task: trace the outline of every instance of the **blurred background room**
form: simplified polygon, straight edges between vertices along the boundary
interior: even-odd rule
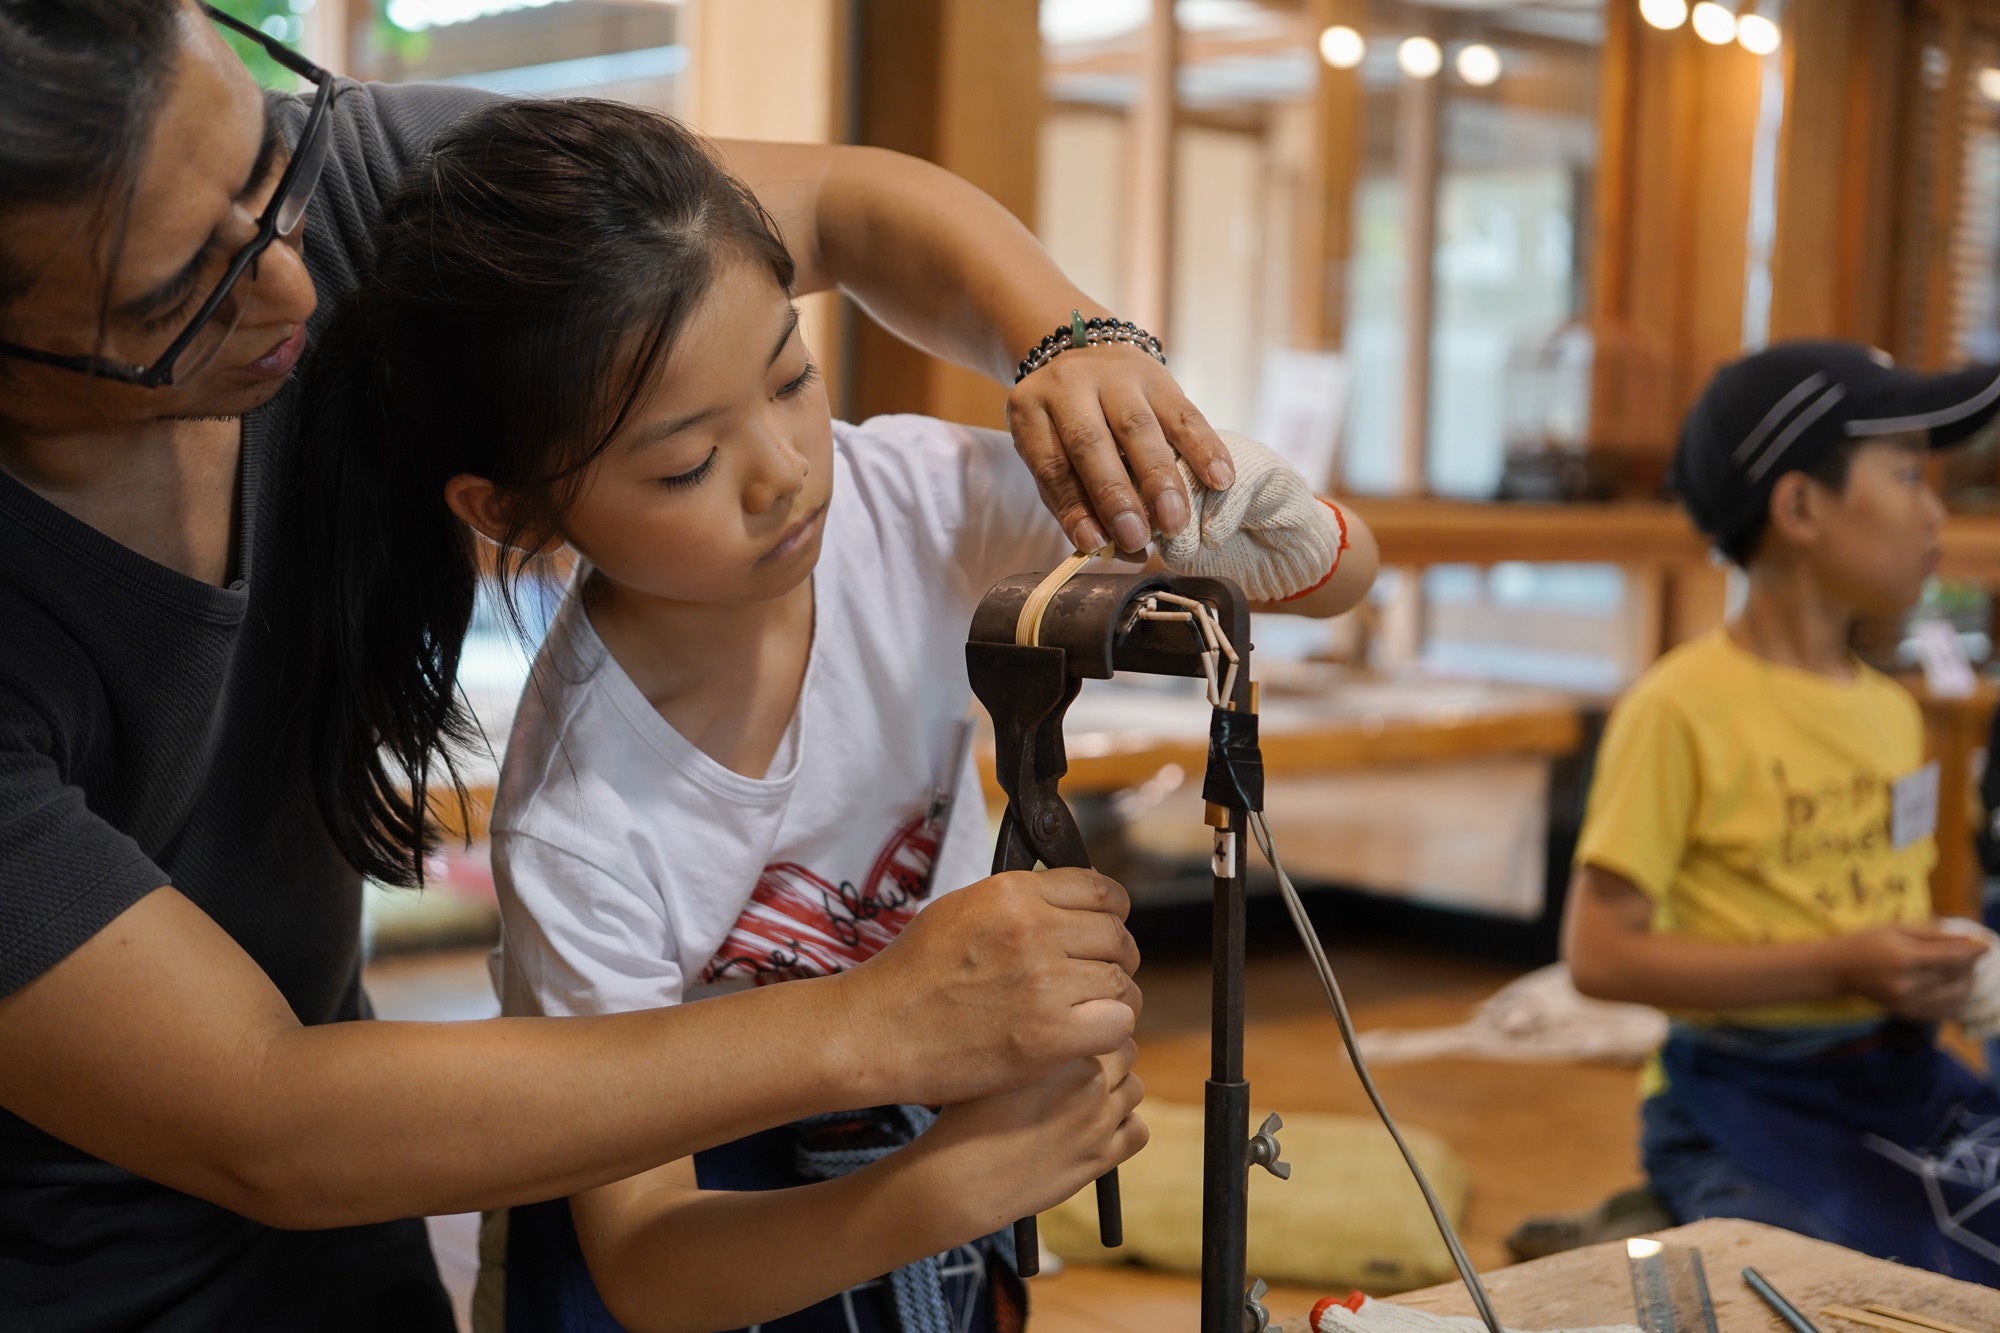
[[[916,153],[972,180],[1020,216],[1086,291],[1164,339],[1171,369],[1214,424],[1263,438],[1364,515],[1379,537],[1385,570],[1369,605],[1330,624],[1258,623],[1273,825],[1367,1030],[1458,1026],[1501,987],[1550,961],[1596,736],[1612,698],[1664,651],[1717,625],[1739,591],[1665,490],[1678,419],[1719,364],[1777,339],[1824,336],[1866,342],[1921,370],[2000,358],[2000,4],[1990,0],[903,0],[218,0],[338,72],[369,81],[450,81],[520,95],[617,97],[676,114],[713,135],[854,142]],[[1132,887],[1148,961],[1141,1069],[1155,1098],[1198,1105],[1206,1038],[1206,847],[1198,788],[1205,709],[1178,687],[1091,685],[1071,715],[1071,792],[1101,865]],[[1383,1067],[1390,1104],[1434,1137],[1476,1262],[1508,1263],[1507,1235],[1529,1214],[1585,1207],[1635,1181],[1633,1053],[1578,1041],[1574,1057],[1515,1063],[1474,1035]],[[1950,507],[1943,567],[1914,618],[1871,649],[1912,684],[1945,778],[1934,892],[1941,912],[1981,914],[1977,786],[1993,711],[2000,535],[2000,458],[1989,439],[1932,464]],[[385,1014],[493,1012],[483,959],[496,925],[476,805],[434,888],[374,894],[372,991]],[[1258,1113],[1364,1111],[1311,975],[1272,898],[1254,905],[1248,1057]],[[807,299],[806,328],[841,416],[913,411],[1001,427],[1004,389],[911,351],[831,294]],[[1191,1328],[1195,1279],[1182,1272],[1074,1263],[1035,1285],[1039,1330]],[[462,683],[499,746],[534,647],[488,606],[467,651]],[[1376,1270],[1381,1291],[1448,1277],[1420,1234],[1417,1260]],[[1410,1204],[1407,1181],[1358,1183],[1349,1212]],[[1273,1313],[1297,1316],[1339,1269],[1278,1287]],[[467,1219],[440,1221],[446,1268],[470,1265]],[[1630,1016],[1565,1010],[1542,1020],[1611,1030]],[[1315,1189],[1304,1161],[1290,1190]]]

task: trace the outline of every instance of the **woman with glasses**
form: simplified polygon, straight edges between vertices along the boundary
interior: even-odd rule
[[[350,84],[244,29],[313,87],[301,96],[262,95],[219,34],[236,23],[192,0],[0,0],[0,1329],[448,1330],[451,1318],[417,1217],[562,1197],[768,1126],[854,1106],[962,1101],[1124,1043],[1138,1002],[1121,888],[1084,871],[993,878],[940,901],[886,952],[848,973],[681,1008],[591,1019],[369,1024],[359,981],[361,879],[327,833],[311,753],[322,723],[299,703],[334,627],[306,623],[296,371],[319,320],[354,290],[379,202],[438,132],[481,99],[463,90]],[[1105,317],[994,202],[934,167],[871,150],[729,145],[728,164],[782,223],[802,292],[840,285],[913,341],[1001,377],[1073,308]],[[1016,389],[1009,406],[1024,459],[1077,544],[1136,546],[1187,518],[1170,459],[1177,448],[1219,486],[1226,453],[1155,360],[1122,342],[1060,355]]]

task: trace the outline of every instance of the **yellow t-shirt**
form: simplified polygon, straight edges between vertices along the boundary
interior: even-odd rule
[[[1854,680],[1839,680],[1771,663],[1743,650],[1720,629],[1668,653],[1631,688],[1613,710],[1600,749],[1576,860],[1624,876],[1654,900],[1653,930],[1727,943],[1788,943],[1835,937],[1891,922],[1922,922],[1932,916],[1928,882],[1936,850],[1929,828],[1911,828],[1897,847],[1891,788],[1923,767],[1922,719],[1915,701],[1898,683],[1856,661]],[[1841,1023],[1879,1016],[1882,1006],[1861,996],[1692,1015],[1694,1019],[1753,1025]]]

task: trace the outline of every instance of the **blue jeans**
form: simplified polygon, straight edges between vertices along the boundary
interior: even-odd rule
[[[1713,1217],[1742,1219],[1764,1223],[1820,1240],[1848,1244],[1847,1238],[1789,1195],[1742,1170],[1700,1132],[1686,1114],[1665,1096],[1654,1096],[1641,1105],[1641,1154],[1648,1181],[1676,1222],[1682,1225]]]
[[[1933,1029],[1894,1021],[1804,1029],[1701,1028],[1675,1023],[1659,1055],[1668,1086],[1645,1106],[1642,1150],[1651,1182],[1680,1222],[1725,1215],[1766,1222],[1869,1254],[1989,1285],[2000,1285],[2000,1201],[1990,1187],[2000,1163],[2000,1094],[1937,1048]]]

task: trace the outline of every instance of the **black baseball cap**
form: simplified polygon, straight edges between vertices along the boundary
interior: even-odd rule
[[[1986,365],[1935,375],[1920,375],[1896,368],[1888,355],[1860,344],[1830,341],[1795,341],[1777,344],[1734,361],[1718,371],[1684,420],[1670,478],[1698,527],[1723,549],[1730,550],[1762,524],[1775,481],[1787,472],[1811,468],[1832,454],[1841,441],[1926,429],[1932,449],[1966,442],[2000,412],[2000,366]]]

